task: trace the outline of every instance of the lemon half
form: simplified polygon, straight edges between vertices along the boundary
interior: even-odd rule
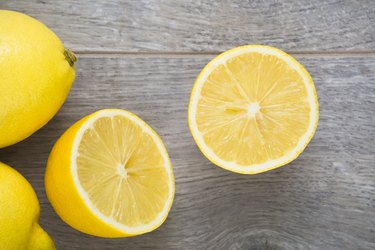
[[[317,95],[313,81],[311,77],[304,67],[291,56],[280,50],[272,47],[259,45],[249,45],[235,48],[223,53],[207,64],[196,79],[191,95],[188,114],[189,126],[194,139],[202,152],[211,162],[227,170],[245,174],[254,174],[270,170],[286,164],[295,159],[305,148],[313,136],[318,124],[319,112]]]
[[[47,166],[45,180],[47,196],[56,212],[67,224],[87,234],[104,237],[120,237],[137,235],[151,231],[160,226],[166,218],[172,205],[175,191],[174,177],[171,163],[167,152],[160,138],[153,129],[137,116],[127,111],[115,109],[106,109],[94,113],[80,120],[65,132],[55,145],[50,155]]]

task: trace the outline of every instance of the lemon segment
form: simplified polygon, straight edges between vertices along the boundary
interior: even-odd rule
[[[239,173],[251,174],[263,172],[283,165],[295,159],[303,150],[311,139],[316,129],[318,120],[318,100],[313,82],[307,71],[294,58],[278,49],[266,46],[256,45],[249,45],[232,49],[220,55],[211,61],[202,71],[195,82],[192,92],[189,107],[189,126],[196,143],[207,158],[220,167]]]
[[[167,152],[159,136],[143,121],[132,113],[122,110],[111,109],[99,111],[85,118],[74,125],[66,132],[56,144],[52,152],[48,163],[46,175],[46,185],[47,195],[56,211],[64,221],[80,231],[97,236],[108,237],[119,237],[136,235],[151,231],[160,226],[167,216],[172,204],[175,190],[173,171]],[[75,197],[70,208],[74,211],[67,211],[64,203],[70,197]],[[72,195],[59,194],[62,185],[69,184],[67,188]],[[67,158],[68,166],[60,166],[57,162],[60,157]],[[66,156],[60,151],[66,145],[70,152]],[[64,176],[69,180],[56,180],[57,175]],[[75,216],[75,212],[84,216]]]

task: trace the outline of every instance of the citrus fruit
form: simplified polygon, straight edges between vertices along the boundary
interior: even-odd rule
[[[37,197],[32,187],[22,175],[12,168],[0,162],[0,249],[9,250],[13,249],[22,250],[42,250],[55,249],[53,242],[46,232],[42,229],[38,223],[40,208]]]
[[[189,126],[194,139],[203,154],[213,163],[227,170],[245,174],[254,174],[270,170],[286,164],[297,158],[310,141],[317,127],[318,119],[318,100],[313,81],[309,74],[301,64],[296,61],[293,57],[282,51],[273,47],[257,45],[249,45],[235,48],[225,52],[215,58],[207,64],[196,79],[191,95],[188,114]]]
[[[76,59],[72,52],[65,50],[63,45],[57,36],[43,24],[36,20],[26,15],[14,11],[0,10],[0,115],[0,148],[14,144],[26,138],[46,124],[55,114],[62,105],[67,96],[75,76],[75,71],[73,65]]]
[[[164,222],[172,205],[175,191],[174,176],[169,156],[160,138],[153,129],[137,116],[125,110],[113,109],[104,109],[96,112],[83,118],[72,126],[62,135],[53,148],[48,160],[45,178],[45,184],[47,196],[56,212],[66,223],[80,231],[92,235],[104,237],[116,237],[133,236],[154,230]]]

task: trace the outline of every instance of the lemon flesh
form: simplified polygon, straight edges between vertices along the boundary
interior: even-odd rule
[[[194,85],[189,106],[189,125],[194,138],[203,153],[206,157],[219,166],[235,172],[250,174],[262,172],[281,166],[295,159],[303,150],[311,139],[316,129],[318,120],[318,100],[313,82],[307,71],[291,56],[275,48],[257,45],[250,45],[236,48],[226,52],[211,61],[202,71]]]
[[[52,205],[63,220],[76,229],[89,234],[105,237],[119,237],[136,235],[151,231],[160,226],[167,216],[172,204],[174,195],[174,180],[172,168],[167,152],[159,136],[141,119],[127,111],[111,109],[99,111],[85,118],[74,125],[62,136],[56,144],[49,158],[46,175],[46,187],[47,195]],[[59,163],[60,158],[64,159],[63,167]],[[65,194],[59,193],[63,190],[68,190]],[[69,148],[69,152],[64,152],[64,148]]]
[[[38,223],[40,208],[37,197],[31,186],[24,177],[15,170],[8,166],[0,162],[0,249],[9,250],[13,249],[22,250],[32,250],[36,249],[41,250],[50,250],[55,249],[54,243],[47,233],[42,229]]]
[[[0,108],[0,148],[14,144],[26,138],[42,127],[54,116],[65,100],[70,89],[75,76],[75,71],[73,65],[75,58],[71,52],[65,51],[64,46],[56,35],[44,25],[38,21],[26,15],[14,11],[0,10]]]

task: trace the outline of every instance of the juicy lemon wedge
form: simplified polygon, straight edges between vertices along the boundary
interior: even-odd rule
[[[269,46],[249,45],[235,48],[225,52],[214,59],[206,65],[197,78],[192,91],[189,106],[189,126],[194,139],[202,152],[211,162],[227,170],[245,174],[254,174],[270,170],[286,164],[297,158],[312,138],[317,127],[319,117],[317,96],[313,80],[303,66],[292,57],[281,50]]]
[[[84,118],[75,124],[65,132],[55,145],[50,155],[47,166],[45,181],[47,196],[58,215],[69,225],[85,233],[103,237],[119,237],[136,235],[152,231],[161,225],[166,218],[173,202],[175,188],[173,171],[168,154],[160,138],[153,129],[138,117],[128,111],[113,109],[109,109],[96,112]]]

